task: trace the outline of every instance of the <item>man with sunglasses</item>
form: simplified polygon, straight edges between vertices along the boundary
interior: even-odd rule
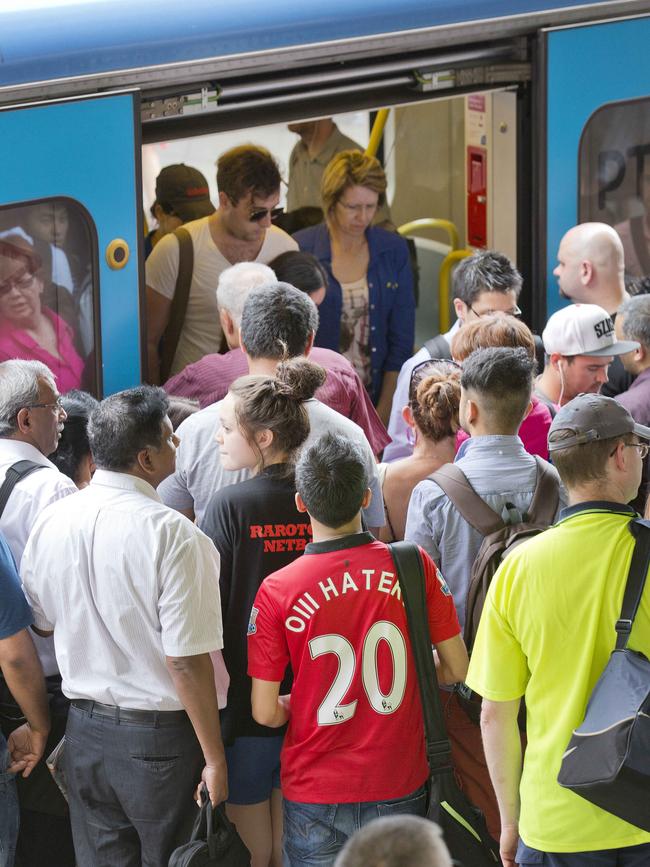
[[[457,319],[449,331],[430,340],[402,366],[393,398],[388,430],[392,441],[384,450],[383,461],[390,462],[410,455],[414,445],[409,440],[409,430],[402,417],[402,409],[408,402],[408,391],[411,373],[416,366],[432,357],[451,358],[450,343],[455,333],[467,322],[476,321],[487,315],[522,315],[517,303],[522,285],[521,275],[507,257],[495,251],[487,250],[478,252],[460,262],[453,273],[453,304]]]
[[[267,263],[282,252],[297,249],[297,242],[271,222],[282,211],[278,207],[281,179],[278,167],[273,157],[265,148],[253,145],[242,145],[225,152],[217,161],[217,184],[219,192],[219,209],[211,215],[185,224],[182,228],[190,235],[192,255],[181,260],[181,240],[173,233],[162,238],[146,261],[148,349],[148,379],[158,383],[160,376],[160,341],[169,339],[168,326],[172,318],[180,332],[175,335],[176,344],[169,374],[175,374],[208,353],[218,352],[221,348],[222,336],[215,292],[220,273],[231,265],[244,261]],[[185,310],[174,300],[186,269],[192,272]]]
[[[60,472],[47,456],[56,450],[66,417],[52,372],[42,362],[13,359],[0,364],[0,484],[19,471],[21,462],[32,462],[29,472],[17,480],[8,494],[4,509],[0,508],[0,527],[18,567],[30,532],[41,512],[51,503],[78,490],[72,480]],[[21,826],[17,850],[21,865],[29,867],[47,864],[56,867],[73,867],[75,862],[66,804],[42,760],[27,779],[17,780],[21,812]],[[33,634],[33,638],[41,661],[51,702],[52,727],[45,753],[46,757],[63,735],[67,712],[67,703],[60,690],[61,679],[55,659],[53,641]],[[2,727],[5,736],[25,721],[4,680],[0,678],[0,702],[3,706]]]

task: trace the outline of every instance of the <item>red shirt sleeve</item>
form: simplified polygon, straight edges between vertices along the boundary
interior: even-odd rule
[[[279,682],[283,680],[289,660],[289,650],[286,638],[286,632],[281,612],[277,603],[272,597],[272,585],[265,579],[258,592],[250,616],[248,630],[248,676],[271,682]]]
[[[431,558],[421,547],[420,552],[425,574],[427,606],[430,631],[434,644],[447,640],[459,634],[461,630],[451,592],[442,575]]]

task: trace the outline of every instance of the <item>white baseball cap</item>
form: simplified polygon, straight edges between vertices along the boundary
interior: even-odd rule
[[[616,338],[613,320],[604,308],[590,304],[570,304],[555,313],[550,317],[542,334],[544,349],[547,354],[558,353],[565,356],[583,355],[588,356],[617,356],[639,349],[640,343],[633,341],[620,341]]]

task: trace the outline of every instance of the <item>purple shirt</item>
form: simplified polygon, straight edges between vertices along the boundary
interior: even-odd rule
[[[627,391],[621,393],[615,396],[615,399],[627,409],[637,423],[650,426],[650,367],[640,373],[633,382]]]
[[[346,359],[335,351],[313,346],[309,356],[311,360],[326,369],[327,380],[316,393],[316,399],[358,424],[364,432],[374,453],[378,454],[391,441],[358,375]],[[249,372],[246,358],[240,347],[223,354],[208,354],[198,361],[187,366],[163,385],[165,391],[170,395],[197,399],[202,409],[224,398],[232,382]]]

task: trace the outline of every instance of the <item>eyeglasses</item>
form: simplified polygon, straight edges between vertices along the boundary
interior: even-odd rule
[[[277,207],[272,209],[264,208],[253,209],[249,213],[249,221],[254,222],[260,222],[269,214],[272,221],[281,215],[284,211],[284,207]]]
[[[64,410],[64,409],[61,397],[58,397],[55,402],[49,403],[38,403],[26,406],[27,409],[44,408],[53,410],[59,413]]]
[[[630,447],[638,449],[641,459],[645,459],[650,451],[650,444],[646,443],[625,443],[623,447]]]
[[[412,369],[409,384],[409,402],[413,399],[415,390],[419,384],[426,376],[430,372],[436,372],[437,365],[441,364],[445,364],[456,370],[461,370],[461,365],[457,362],[448,358],[430,358],[419,363]]]
[[[475,310],[472,305],[469,305],[469,310],[478,318],[482,318],[488,316],[503,314],[512,316],[516,318],[521,317],[522,313],[521,309],[516,305],[509,310],[504,311],[500,310],[492,310],[492,309],[480,312]]]
[[[25,271],[20,276],[8,279],[0,284],[0,297],[10,293],[15,288],[21,291],[25,291],[31,288],[34,282],[35,276],[29,272]]]
[[[378,204],[360,204],[352,205],[339,200],[338,204],[340,204],[348,213],[358,215],[365,213],[373,214],[377,210]]]

